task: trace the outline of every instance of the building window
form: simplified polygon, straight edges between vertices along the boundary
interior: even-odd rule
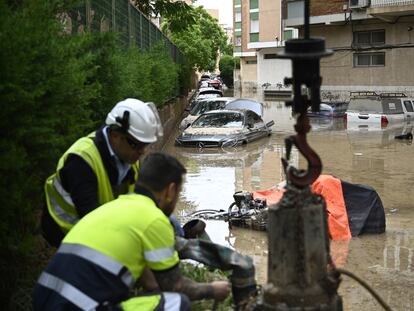
[[[354,43],[361,46],[365,46],[378,45],[385,44],[385,30],[373,30],[371,31],[362,31],[354,32]]]
[[[385,66],[385,52],[376,52],[374,53],[355,53],[354,56],[354,67],[368,67]]]
[[[258,20],[259,18],[259,12],[250,12],[250,20]]]
[[[277,55],[278,54],[272,53],[270,54],[264,54],[264,59],[274,59],[278,58]]]
[[[235,31],[234,29],[235,32],[240,31],[241,31],[242,23],[240,22],[235,22]]]
[[[235,41],[235,46],[241,46],[242,41],[242,37],[240,36],[236,36]]]
[[[259,20],[250,20],[250,33],[258,33],[259,31]]]
[[[303,1],[291,1],[287,2],[287,19],[303,18],[304,10],[304,3],[305,1],[301,0]]]
[[[250,10],[254,9],[258,9],[259,7],[258,2],[260,1],[256,0],[250,0]]]
[[[253,42],[258,42],[259,40],[259,33],[250,33],[250,40],[248,41]]]
[[[298,38],[298,29],[292,28],[285,28],[283,32],[283,40],[288,40]]]
[[[241,0],[235,0],[234,3],[236,5],[240,5],[241,4]]]
[[[257,60],[246,60],[245,62],[247,65],[256,64],[257,64]]]
[[[241,12],[236,12],[235,15],[235,21],[237,22],[241,22]]]

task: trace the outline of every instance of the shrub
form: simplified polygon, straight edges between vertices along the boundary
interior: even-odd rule
[[[232,56],[228,55],[223,55],[220,59],[219,65],[220,75],[226,85],[226,86],[230,88],[233,87],[233,81],[234,59]]]
[[[65,148],[91,125],[89,103],[97,96],[99,89],[97,83],[87,81],[94,73],[95,69],[91,64],[91,54],[79,54],[78,48],[86,38],[62,36],[62,27],[55,17],[59,1],[26,1],[19,7],[12,9],[2,0],[0,4],[0,38],[2,45],[0,52],[0,64],[2,72],[0,76],[0,102],[2,102],[0,132],[0,173],[3,177],[0,182],[0,204],[1,208],[0,237],[2,264],[0,270],[2,277],[1,287],[2,301],[7,301],[22,270],[27,263],[26,259],[33,251],[33,238],[36,227],[37,213],[42,201],[44,179],[52,170],[61,151]]]

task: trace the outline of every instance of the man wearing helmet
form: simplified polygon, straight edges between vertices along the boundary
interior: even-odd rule
[[[57,247],[65,235],[79,219],[99,206],[116,198],[120,195],[132,191],[138,176],[137,169],[137,162],[144,153],[147,146],[157,141],[157,138],[163,134],[161,122],[155,106],[151,103],[145,103],[136,99],[128,98],[116,104],[114,108],[108,113],[105,126],[89,135],[78,140],[63,154],[58,163],[56,172],[47,179],[45,184],[46,204],[42,217],[42,227],[43,235],[50,244]]]
[[[222,302],[230,293],[230,283],[226,281],[217,281],[202,283],[196,282],[182,275],[179,256],[175,247],[175,238],[173,228],[168,218],[174,210],[181,191],[186,169],[176,158],[163,153],[150,153],[142,162],[139,169],[140,176],[133,193],[121,196],[96,209],[81,219],[65,237],[61,245],[40,276],[33,292],[33,311],[92,310],[147,311],[154,310],[177,311],[192,310],[189,300],[212,299]],[[153,271],[157,284],[154,292],[135,297],[131,295],[136,281],[141,278],[146,269]],[[247,277],[244,273],[242,278],[241,282]]]

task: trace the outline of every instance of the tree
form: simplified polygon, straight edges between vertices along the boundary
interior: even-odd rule
[[[222,56],[223,55],[230,55],[230,57],[233,53],[233,47],[232,43],[227,42],[225,46],[220,51]]]
[[[214,70],[219,51],[225,49],[227,42],[227,36],[219,25],[217,20],[210,16],[203,7],[197,7],[193,9],[195,19],[195,23],[186,28],[187,29],[177,30],[170,27],[170,20],[166,19],[162,26],[162,30],[168,34],[172,40],[183,53],[190,64],[200,71],[212,71]]]
[[[194,11],[192,7],[187,4],[183,1],[161,0],[133,0],[132,2],[134,6],[138,9],[144,14],[148,16],[161,16],[169,20],[169,29],[175,31],[181,31],[195,23]]]
[[[235,63],[233,57],[229,55],[225,55],[221,57],[219,65],[220,73],[220,75],[223,81],[226,85],[228,87],[233,87],[233,71]]]

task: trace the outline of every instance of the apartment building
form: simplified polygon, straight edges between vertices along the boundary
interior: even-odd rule
[[[264,84],[267,89],[270,86],[282,85],[285,76],[289,76],[291,71],[290,60],[276,59],[276,53],[282,51],[285,40],[297,36],[297,29],[282,27],[282,13],[281,0],[233,0],[234,35],[233,35],[234,57],[240,57],[240,71],[235,74],[235,87],[251,89],[261,89]]]
[[[326,41],[326,46],[334,50],[333,56],[321,59],[321,74],[323,78],[322,91],[322,98],[327,94],[334,97],[347,99],[350,91],[359,91],[364,90],[382,92],[403,92],[414,97],[414,0],[310,0],[310,32],[312,37],[324,37]],[[282,23],[285,27],[293,27],[303,31],[303,13],[305,0],[283,0]]]

